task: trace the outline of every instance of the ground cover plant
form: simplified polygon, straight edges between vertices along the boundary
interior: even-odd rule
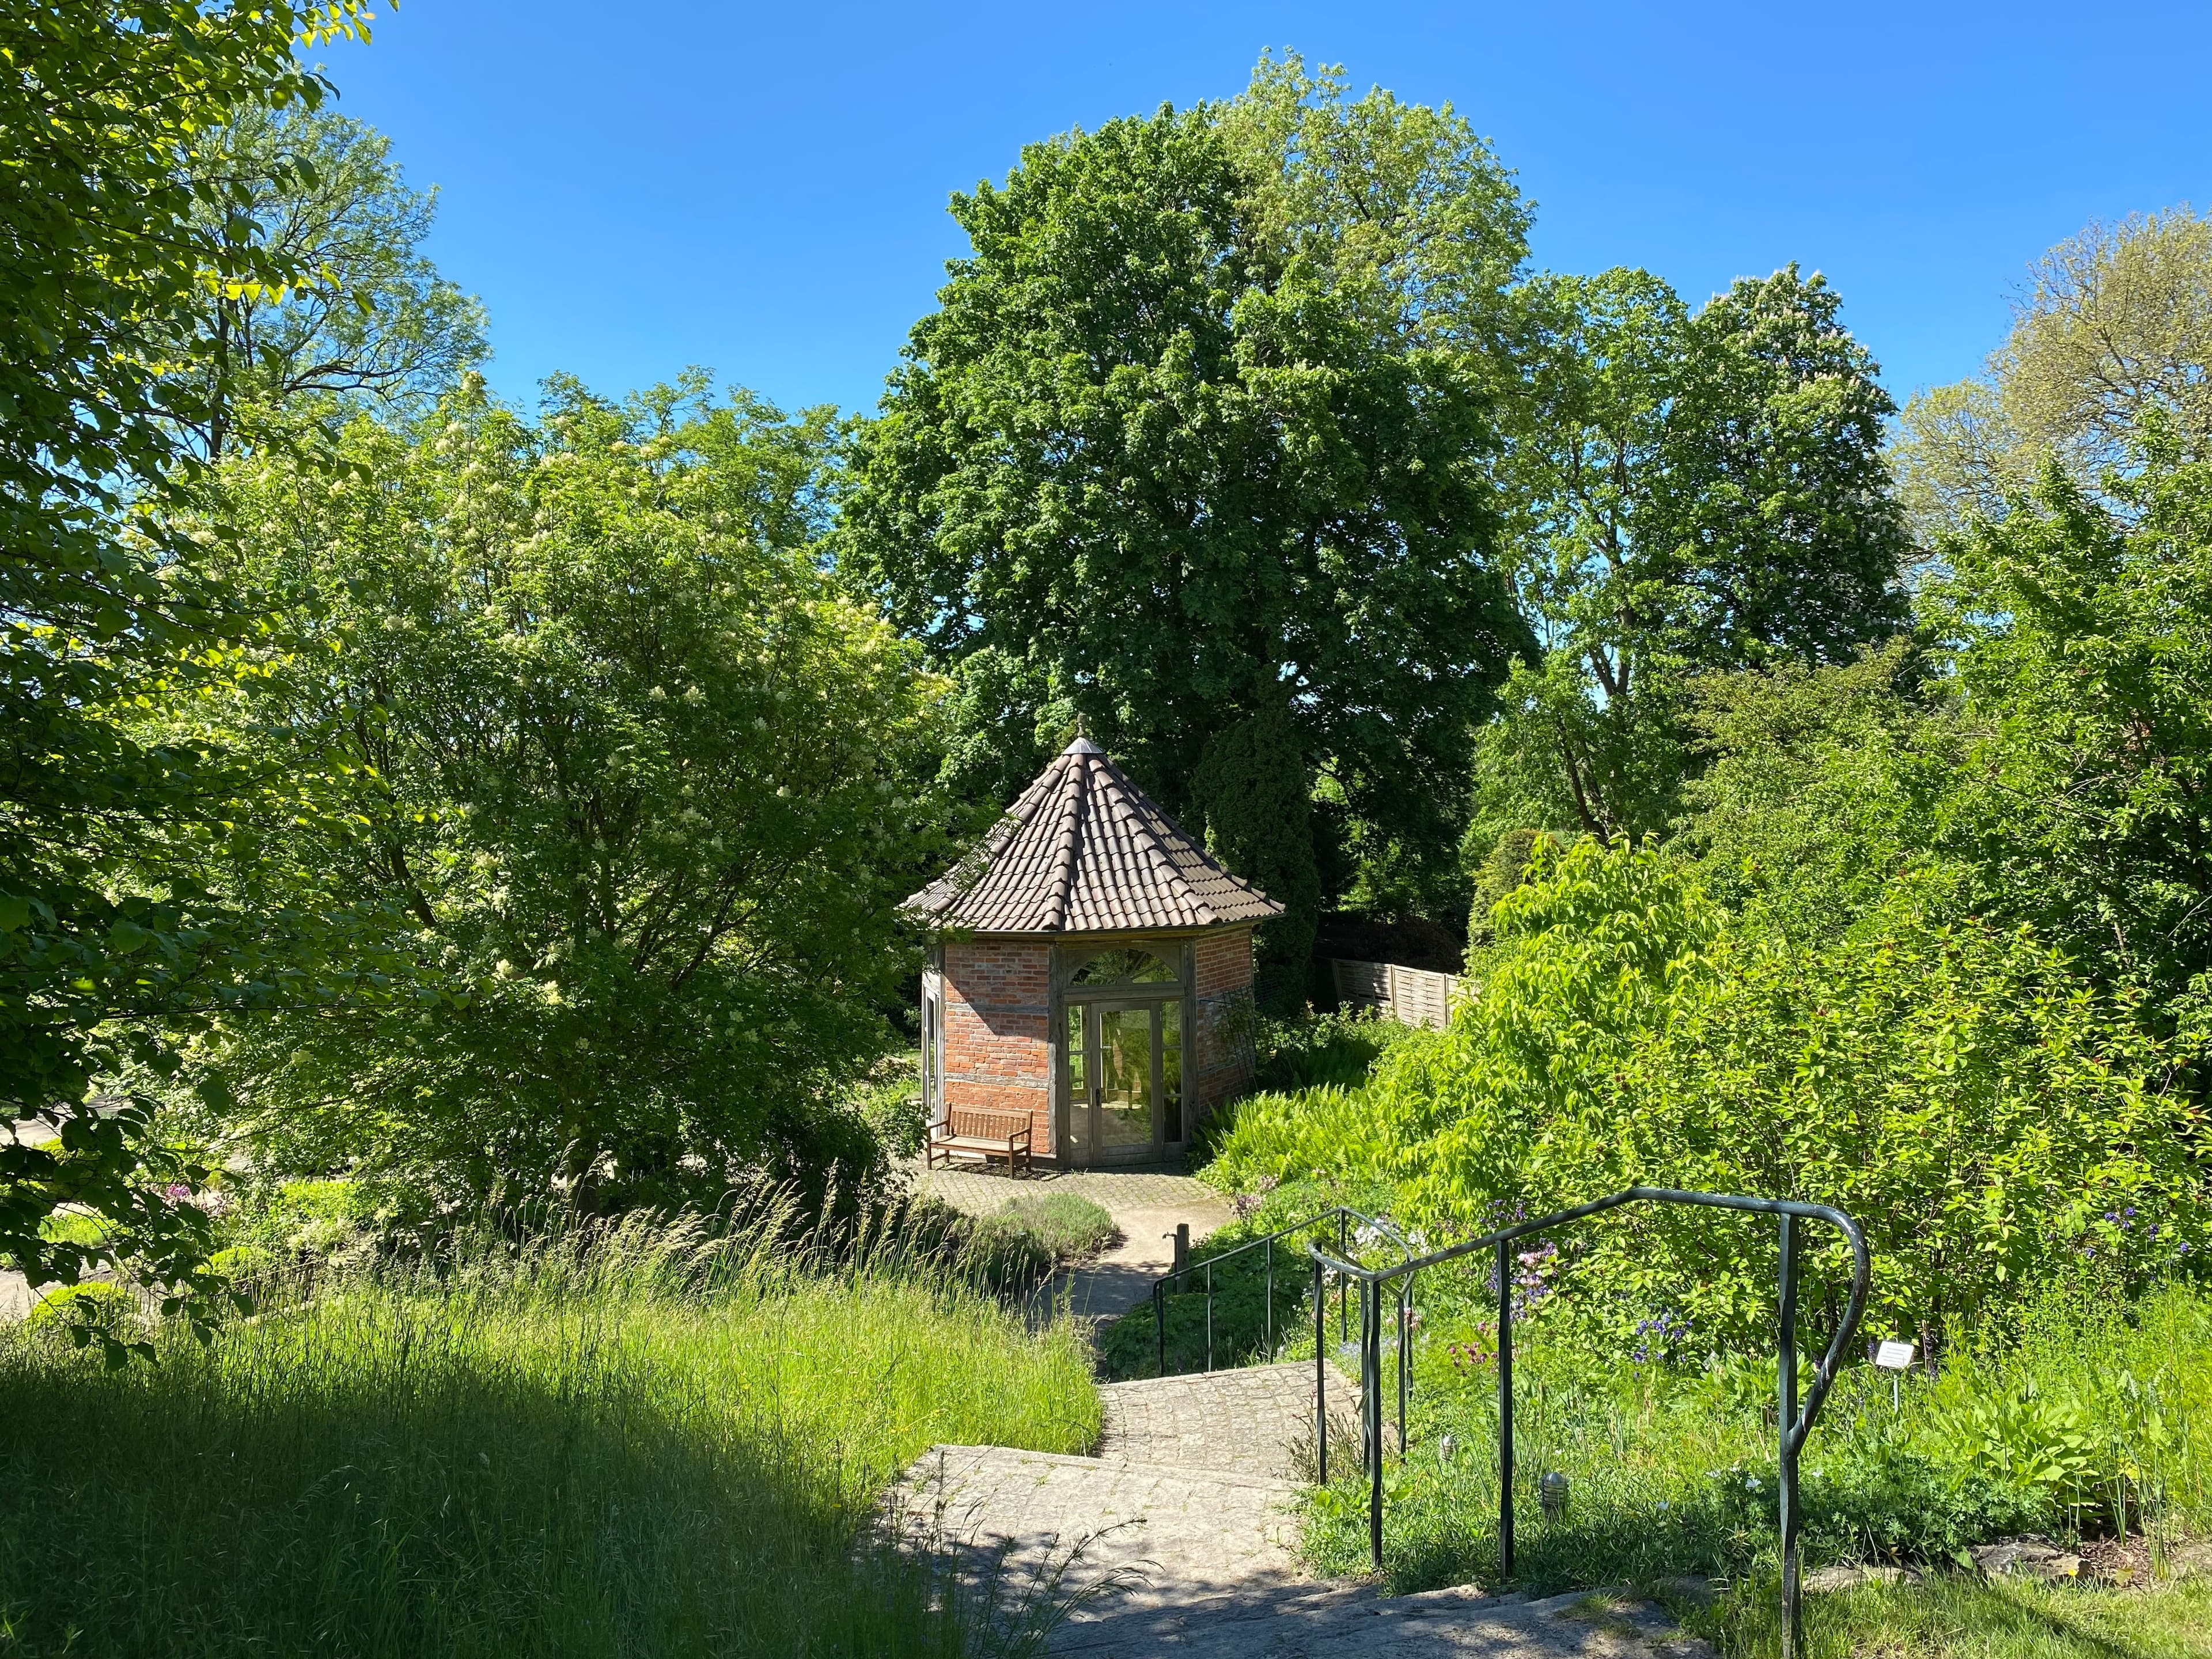
[[[997,1607],[951,1591],[941,1559],[859,1547],[878,1494],[932,1442],[994,1443],[1079,1452],[1097,1436],[1099,1413],[1086,1355],[1065,1328],[1032,1334],[993,1300],[878,1237],[844,1264],[789,1243],[788,1216],[763,1212],[738,1225],[643,1218],[519,1239],[465,1231],[439,1255],[325,1272],[317,1294],[223,1326],[204,1346],[172,1324],[155,1333],[156,1363],[112,1369],[67,1340],[64,1324],[0,1334],[0,1651],[137,1654],[449,1654],[964,1653],[1019,1645],[1024,1598],[1012,1583]]]
[[[2172,1285],[2131,1304],[2110,1297],[2108,1285],[2083,1285],[2040,1299],[2014,1330],[1961,1340],[1938,1376],[1905,1377],[1895,1408],[1887,1376],[1855,1362],[1832,1397],[1802,1462],[1807,1560],[1964,1568],[1970,1546],[2031,1531],[2069,1540],[2137,1532],[2167,1547],[2212,1524],[2212,1295]],[[1773,1569],[1777,1545],[1773,1361],[1769,1355],[1704,1349],[1685,1331],[1648,1330],[1634,1349],[1617,1349],[1591,1324],[1565,1316],[1516,1322],[1516,1581],[1543,1589],[1699,1572],[1737,1578]],[[1385,1572],[1401,1588],[1496,1580],[1495,1323],[1486,1282],[1434,1282],[1420,1302],[1406,1457],[1396,1459],[1393,1399]],[[1360,1571],[1367,1560],[1366,1485],[1356,1469],[1338,1466],[1312,1499],[1305,1545],[1317,1565],[1330,1571]],[[1571,1498],[1561,1522],[1544,1520],[1534,1485],[1549,1469],[1569,1476]]]

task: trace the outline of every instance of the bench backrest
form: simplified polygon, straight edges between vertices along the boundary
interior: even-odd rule
[[[1004,1109],[955,1106],[947,1110],[945,1127],[955,1136],[1003,1139],[1028,1132],[1032,1125],[1028,1113]]]

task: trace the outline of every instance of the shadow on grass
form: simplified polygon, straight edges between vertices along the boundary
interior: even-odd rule
[[[2212,1585],[2201,1582],[2161,1589],[2115,1590],[1959,1575],[1936,1577],[1917,1587],[1870,1585],[1807,1598],[1807,1659],[1845,1659],[1870,1652],[1902,1659],[2185,1659],[2212,1654]],[[1705,1614],[1691,1610],[1688,1621],[1742,1659],[1767,1659],[1780,1653],[1778,1595],[1771,1575],[1743,1586]]]
[[[58,1344],[17,1339],[0,1346],[0,1654],[423,1656],[951,1655],[1030,1649],[1042,1608],[976,1594],[953,1583],[946,1551],[895,1550],[871,1541],[866,1500],[876,1474],[783,1427],[770,1401],[732,1405],[708,1371],[581,1321],[488,1340],[460,1309],[369,1310],[342,1304],[226,1333],[206,1348],[170,1340],[157,1364],[112,1372]]]

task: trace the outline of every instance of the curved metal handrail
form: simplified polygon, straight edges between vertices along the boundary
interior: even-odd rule
[[[1389,1218],[1374,1217],[1346,1205],[1333,1206],[1262,1237],[1245,1241],[1155,1278],[1150,1293],[1155,1314],[1158,1374],[1166,1375],[1165,1299],[1170,1283],[1182,1293],[1182,1282],[1191,1274],[1204,1273],[1206,1303],[1206,1371],[1213,1370],[1213,1267],[1249,1251],[1266,1248],[1267,1262],[1263,1340],[1271,1357],[1273,1352],[1273,1244],[1279,1240],[1334,1219],[1339,1224],[1340,1249],[1348,1222],[1356,1220],[1385,1233],[1409,1254],[1413,1246]]]
[[[1325,1481],[1327,1424],[1321,1308],[1325,1271],[1362,1284],[1363,1434],[1370,1477],[1370,1559],[1379,1571],[1382,1554],[1382,1482],[1380,1405],[1380,1293],[1382,1284],[1487,1249],[1494,1251],[1498,1311],[1497,1363],[1500,1419],[1500,1577],[1510,1577],[1513,1555],[1513,1498],[1510,1244],[1520,1239],[1635,1202],[1660,1202],[1778,1215],[1782,1220],[1778,1278],[1779,1513],[1783,1558],[1784,1659],[1791,1659],[1801,1642],[1797,1469],[1800,1451],[1832,1389],[1860,1322],[1870,1284],[1871,1258],[1863,1230],[1850,1216],[1831,1206],[1803,1202],[1638,1186],[1382,1268],[1364,1268],[1310,1244],[1316,1299],[1316,1427],[1319,1474]],[[1796,1348],[1796,1221],[1822,1220],[1841,1230],[1853,1251],[1852,1285],[1845,1310],[1800,1409]],[[1401,1435],[1404,1437],[1405,1299],[1401,1292]]]

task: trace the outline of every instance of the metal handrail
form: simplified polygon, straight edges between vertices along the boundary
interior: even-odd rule
[[[1783,1659],[1792,1659],[1802,1643],[1799,1549],[1802,1524],[1797,1479],[1799,1453],[1829,1393],[1862,1317],[1870,1280],[1870,1252],[1856,1220],[1831,1206],[1795,1201],[1635,1186],[1598,1200],[1382,1268],[1366,1269],[1310,1244],[1316,1309],[1316,1434],[1320,1478],[1325,1482],[1327,1426],[1322,1321],[1325,1272],[1361,1283],[1363,1437],[1370,1482],[1370,1559],[1378,1571],[1382,1563],[1382,1469],[1380,1389],[1380,1292],[1382,1284],[1458,1259],[1485,1249],[1494,1249],[1498,1313],[1497,1350],[1499,1433],[1501,1579],[1511,1577],[1514,1553],[1511,1243],[1522,1238],[1641,1200],[1774,1214],[1781,1218],[1778,1279],[1779,1512],[1783,1560]],[[1796,1361],[1796,1276],[1795,1223],[1800,1219],[1826,1221],[1843,1231],[1853,1252],[1852,1286],[1845,1310],[1800,1410]],[[1407,1291],[1400,1292],[1401,1455],[1404,1450],[1407,1368]]]
[[[1271,1359],[1273,1354],[1274,1242],[1334,1218],[1338,1223],[1339,1250],[1347,1252],[1351,1223],[1356,1221],[1381,1231],[1409,1251],[1411,1247],[1392,1222],[1342,1205],[1331,1206],[1262,1237],[1244,1242],[1156,1278],[1151,1292],[1155,1315],[1158,1375],[1165,1376],[1165,1299],[1171,1282],[1181,1295],[1183,1279],[1203,1270],[1206,1313],[1206,1372],[1213,1370],[1213,1266],[1254,1249],[1266,1249],[1266,1298],[1264,1344]],[[1339,1285],[1340,1339],[1348,1338],[1348,1316],[1344,1285]]]

